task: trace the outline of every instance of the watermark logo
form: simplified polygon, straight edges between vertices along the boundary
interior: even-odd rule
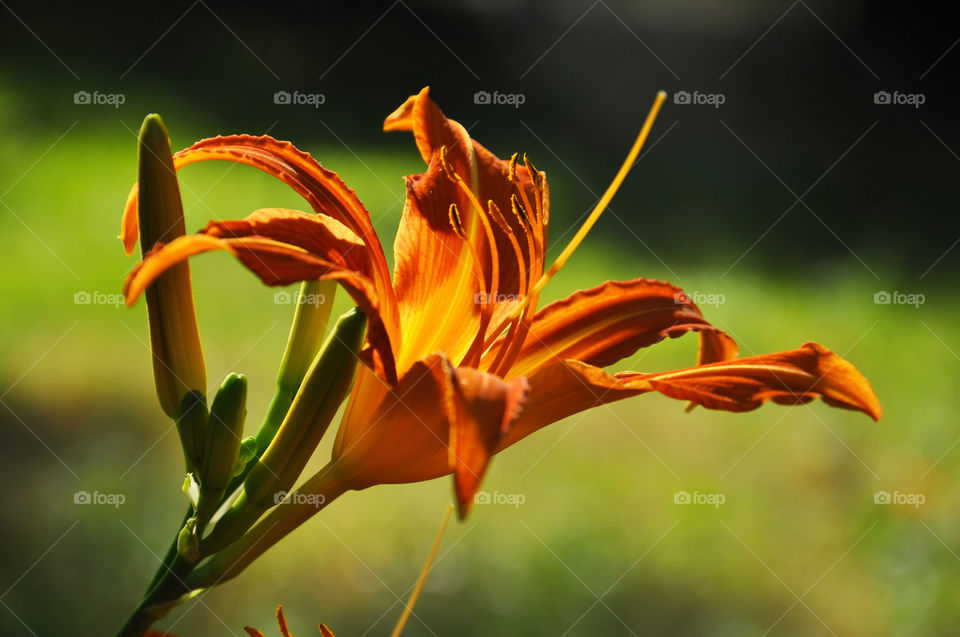
[[[126,100],[125,94],[120,93],[102,93],[98,91],[90,92],[83,90],[74,93],[73,98],[74,104],[81,105],[108,105],[118,109]]]
[[[874,493],[874,503],[880,505],[906,505],[913,506],[918,509],[926,500],[925,494],[919,493],[902,493],[898,491],[890,492],[881,490]]]
[[[97,490],[92,493],[84,490],[80,490],[73,494],[73,500],[74,504],[83,505],[109,505],[118,508],[125,503],[125,495],[121,493],[101,493]]]
[[[492,494],[487,491],[478,491],[474,496],[474,504],[479,505],[497,504],[500,505],[510,505],[518,508],[525,503],[526,498],[524,494],[518,493],[501,493],[495,490]]]
[[[926,100],[924,93],[902,93],[898,91],[889,92],[881,90],[876,92],[873,97],[874,104],[881,105],[907,105],[918,109]]]
[[[476,105],[509,105],[518,108],[526,102],[525,94],[519,93],[501,93],[497,90],[492,93],[484,90],[475,92],[473,98]]]
[[[280,305],[291,305],[289,304],[320,306],[326,303],[326,298],[324,294],[317,293],[305,294],[298,292],[279,291],[274,294],[274,303]]]
[[[125,301],[124,295],[120,293],[104,293],[95,291],[91,292],[87,291],[78,291],[73,296],[73,302],[77,305],[111,305],[114,307],[119,307],[123,305]]]
[[[274,504],[278,505],[283,504],[291,504],[312,506],[317,509],[321,508],[326,502],[326,498],[324,494],[308,493],[302,493],[295,491],[291,493],[284,491],[279,491],[274,494]]]
[[[702,93],[698,91],[689,92],[687,91],[679,91],[673,94],[674,103],[678,105],[707,105],[718,109],[726,100],[725,95],[721,93]]]
[[[478,292],[474,294],[474,303],[478,305],[484,305],[497,303],[516,302],[521,302],[524,297],[520,294],[508,294],[496,292]]]
[[[673,498],[675,504],[682,505],[688,505],[692,504],[699,505],[708,505],[713,506],[718,509],[726,500],[725,494],[721,493],[701,493],[697,490],[692,493],[682,490],[674,493]]]
[[[303,93],[299,91],[290,92],[281,90],[274,93],[273,100],[276,105],[308,105],[317,108],[325,103],[326,99],[324,93]]]
[[[689,293],[682,291],[678,291],[674,296],[674,302],[679,305],[683,305],[694,304],[700,306],[709,306],[718,307],[726,302],[725,295],[721,294],[709,294],[696,291]]]
[[[881,305],[911,305],[917,308],[925,303],[925,295],[920,293],[906,293],[895,291],[892,293],[882,290],[875,293],[873,297],[874,304]]]

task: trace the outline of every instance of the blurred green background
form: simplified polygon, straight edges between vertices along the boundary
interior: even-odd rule
[[[667,102],[648,149],[599,226],[545,293],[546,302],[611,278],[658,277],[719,301],[700,304],[709,319],[737,338],[745,355],[788,349],[815,339],[850,360],[870,379],[886,410],[881,423],[818,403],[794,408],[767,406],[747,415],[683,410],[683,404],[652,394],[557,422],[496,458],[484,486],[490,493],[523,494],[524,504],[477,506],[465,523],[452,525],[406,635],[952,635],[960,621],[960,453],[956,426],[960,304],[954,295],[958,126],[952,76],[960,54],[944,56],[955,37],[930,16],[905,18],[890,4],[659,3],[397,3],[350,8],[330,3],[281,3],[271,11],[244,3],[174,4],[148,12],[120,5],[99,11],[2,3],[0,49],[0,300],[0,422],[4,432],[0,633],[4,635],[112,635],[143,590],[183,510],[179,445],[153,394],[144,308],[113,304],[131,265],[116,238],[122,206],[136,172],[136,132],[144,113],[162,113],[176,149],[220,132],[266,133],[293,140],[352,186],[371,212],[388,253],[402,207],[402,176],[423,170],[411,139],[378,133],[381,118],[428,82],[441,106],[500,156],[525,150],[551,180],[553,256],[612,177],[657,89],[724,94],[721,108]],[[451,493],[448,479],[420,485],[381,487],[344,497],[229,584],[179,609],[157,627],[182,635],[239,635],[244,624],[273,631],[272,609],[283,603],[295,635],[309,635],[322,620],[340,636],[389,634],[426,555]],[[250,376],[250,429],[265,411],[293,311],[222,253],[195,259],[193,277],[211,387],[232,370]],[[269,206],[303,208],[298,197],[254,169],[210,163],[181,172],[188,229]],[[641,351],[617,368],[652,371],[690,365],[697,340],[688,336]],[[873,103],[878,89],[926,95],[922,108]],[[325,94],[321,108],[274,104],[277,90]],[[79,490],[124,494],[119,508],[73,504]],[[475,104],[479,90],[524,94],[521,108]],[[123,94],[121,107],[73,103],[74,92]],[[724,495],[720,507],[674,504],[679,491]],[[874,303],[880,291],[925,295],[920,306]],[[924,497],[921,506],[875,503],[878,491]],[[896,23],[901,39],[895,47],[882,36]],[[329,439],[311,465],[319,469],[329,453]]]

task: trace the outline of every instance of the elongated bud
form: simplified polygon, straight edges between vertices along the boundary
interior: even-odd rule
[[[295,315],[277,379],[278,388],[295,395],[323,343],[337,287],[336,281],[330,280],[306,281],[302,283],[296,303]]]
[[[306,281],[302,283],[297,298],[294,318],[277,378],[277,390],[269,407],[266,419],[256,435],[257,448],[262,453],[271,442],[288,411],[305,375],[316,357],[325,335],[337,287],[335,280],[321,281]],[[277,295],[287,295],[283,291]]]
[[[234,473],[239,454],[246,410],[247,380],[243,375],[230,374],[225,380],[218,391],[212,404],[206,430],[203,459],[199,473],[200,493],[197,508],[201,528],[217,508]]]
[[[196,320],[188,264],[184,262],[167,270],[147,289],[146,294],[155,384],[162,408],[172,418],[176,418],[184,395],[191,390],[206,392],[206,372]],[[142,255],[150,251],[157,242],[169,242],[185,233],[182,203],[167,133],[160,116],[153,114],[145,118],[139,136],[139,192],[138,215]]]
[[[205,434],[208,418],[208,412],[204,395],[197,391],[191,391],[186,394],[181,402],[176,424],[185,458],[187,472],[194,471],[199,468],[203,455],[203,449],[205,442]]]
[[[210,538],[214,545],[228,544],[238,537],[265,511],[279,502],[278,493],[288,491],[299,477],[351,387],[358,359],[357,355],[363,343],[367,317],[355,307],[340,318],[307,373],[288,413],[272,442],[246,477],[242,492],[234,504],[219,521]]]

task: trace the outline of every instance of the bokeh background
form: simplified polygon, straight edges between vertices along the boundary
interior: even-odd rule
[[[792,408],[768,406],[744,415],[684,410],[682,404],[652,394],[558,422],[495,459],[486,490],[522,497],[524,504],[477,506],[466,522],[452,525],[406,635],[952,635],[960,621],[960,431],[957,426],[960,337],[955,276],[960,259],[958,98],[959,30],[948,18],[892,2],[567,1],[221,2],[46,4],[1,0],[0,8],[0,455],[6,487],[0,490],[0,632],[4,635],[112,635],[145,587],[183,509],[181,451],[153,395],[144,308],[115,305],[122,279],[132,265],[116,239],[120,212],[136,170],[136,132],[145,113],[161,112],[177,148],[218,133],[265,133],[294,141],[344,178],[367,204],[388,248],[402,208],[402,175],[423,170],[410,138],[380,133],[382,118],[425,84],[446,112],[501,157],[524,150],[551,179],[553,255],[610,182],[658,89],[671,93],[640,162],[591,236],[547,290],[547,301],[612,278],[656,277],[697,295],[708,318],[737,337],[745,354],[782,350],[816,339],[854,362],[872,382],[886,409],[881,423],[819,404]],[[232,582],[173,613],[158,626],[180,635],[240,635],[245,624],[273,631],[272,610],[283,602],[296,635],[312,634],[321,620],[341,636],[388,634],[415,579],[451,494],[448,480],[374,489],[341,499]],[[223,254],[195,259],[193,273],[211,386],[232,370],[251,378],[250,429],[265,410],[293,311]],[[295,195],[253,169],[209,164],[181,173],[188,228],[269,206],[303,207]],[[688,337],[641,351],[621,367],[651,371],[691,364],[696,340]],[[80,490],[124,495],[120,507],[73,504]],[[678,491],[724,496],[719,507],[674,504]],[[320,105],[275,103],[277,91],[324,96]],[[523,97],[521,105],[476,103],[479,91]],[[923,504],[877,504],[878,491]]]

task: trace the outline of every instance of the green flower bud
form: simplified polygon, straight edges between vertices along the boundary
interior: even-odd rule
[[[246,477],[240,496],[219,521],[209,538],[213,546],[222,546],[235,540],[269,508],[278,503],[277,494],[282,491],[289,491],[302,472],[351,388],[358,359],[357,355],[363,343],[367,317],[355,307],[340,318],[308,371],[288,413],[273,440]]]
[[[172,418],[177,418],[183,396],[190,390],[206,392],[206,370],[197,326],[188,264],[183,262],[163,273],[145,292],[156,389],[163,410]],[[158,242],[169,242],[185,233],[182,203],[167,132],[159,116],[153,113],[145,118],[139,134],[139,188],[138,215],[142,255],[148,253]]]
[[[200,484],[200,492],[197,510],[201,529],[217,508],[234,473],[239,454],[246,410],[247,380],[243,375],[231,374],[224,381],[213,400],[207,425],[203,457],[198,477]]]

